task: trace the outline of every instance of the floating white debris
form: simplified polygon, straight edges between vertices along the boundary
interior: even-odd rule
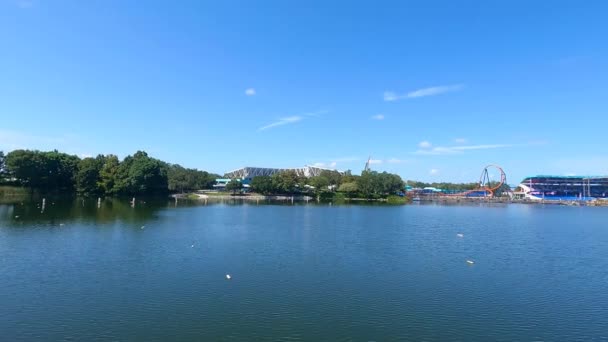
[[[140,229],[144,229],[145,227],[145,225],[143,225],[143,227],[142,225]]]
[[[64,226],[64,223],[60,223],[59,226]]]
[[[467,260],[466,262],[471,265],[473,265],[475,262],[471,260]]]
[[[191,248],[194,248],[196,246],[193,244],[192,243]]]
[[[231,279],[231,275],[230,274],[226,274],[226,279],[229,280]]]
[[[16,214],[15,219],[18,219],[19,217],[19,215],[17,215]]]
[[[457,236],[458,237],[462,238],[463,236],[464,238],[464,234],[460,233],[458,233]]]

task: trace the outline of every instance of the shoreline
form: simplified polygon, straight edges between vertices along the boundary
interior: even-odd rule
[[[350,198],[328,199],[324,200],[305,195],[295,195],[291,196],[283,195],[261,195],[257,194],[251,195],[235,195],[214,193],[213,195],[197,193],[189,193],[185,194],[174,194],[170,195],[171,198],[193,200],[197,201],[230,200],[255,201],[300,202],[334,203],[354,202],[389,203],[390,201],[386,198],[373,199],[359,198]],[[608,201],[599,200],[589,201],[575,201],[553,200],[535,201],[518,199],[502,198],[478,198],[456,197],[434,197],[432,198],[421,198],[417,199],[411,198],[404,199],[403,202],[392,204],[411,204],[422,203],[427,204],[431,203],[442,204],[473,204],[471,203],[504,204],[550,205],[573,206],[589,206],[608,207]]]

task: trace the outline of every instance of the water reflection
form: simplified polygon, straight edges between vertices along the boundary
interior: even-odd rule
[[[173,202],[167,199],[153,199],[137,200],[135,206],[132,206],[129,200],[111,198],[98,200],[84,198],[63,199],[48,199],[44,202],[40,199],[31,199],[9,204],[0,204],[0,223],[11,225],[18,225],[28,226],[41,224],[46,225],[60,225],[71,222],[95,222],[105,224],[119,221],[129,223],[143,223],[155,217],[159,210],[172,206]],[[189,206],[194,204],[185,201],[178,204],[181,206]]]

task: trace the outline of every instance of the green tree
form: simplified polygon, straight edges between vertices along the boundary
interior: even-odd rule
[[[273,185],[273,187],[277,193],[288,194],[294,193],[298,187],[301,182],[301,180],[298,176],[295,171],[291,170],[286,170],[288,171],[283,171],[275,174],[271,176]]]
[[[106,194],[116,194],[118,189],[115,187],[117,179],[117,175],[120,162],[116,155],[107,155],[104,159],[99,172],[99,183],[98,185],[102,192]]]
[[[80,161],[78,165],[78,170],[75,177],[76,181],[76,191],[82,195],[92,195],[101,193],[103,190],[100,186],[100,172],[103,165],[103,156],[96,158],[85,158]]]
[[[80,159],[76,156],[58,152],[57,150],[47,152],[42,152],[41,155],[44,168],[45,179],[42,188],[48,191],[71,192],[75,189],[75,176],[77,172]]]
[[[5,156],[3,151],[0,151],[0,182],[4,181],[5,177]]]
[[[372,171],[363,171],[361,175],[357,181],[357,185],[360,192],[367,198],[372,198],[377,192],[377,186],[375,183],[375,175],[378,172]]]
[[[234,179],[227,183],[226,188],[227,191],[231,191],[234,194],[241,191],[243,187],[243,185],[241,181],[236,179]]]
[[[45,152],[26,150],[16,150],[7,154],[5,162],[6,166],[6,171],[22,185],[34,189],[39,189],[43,191],[72,191],[74,188],[74,178],[79,160],[76,156],[70,155],[56,151]]]
[[[398,175],[387,173],[388,172],[379,173],[375,171],[364,171],[357,180],[357,184],[360,192],[367,198],[376,198],[382,196],[396,193],[397,191],[401,191],[404,187],[404,183]]]
[[[343,175],[340,172],[328,170],[323,170],[320,175],[320,177],[324,177],[328,181],[328,185],[330,189],[334,189],[338,187],[341,184]]]
[[[168,190],[168,184],[167,171],[162,162],[148,156],[146,152],[138,151],[132,156],[128,156],[120,163],[116,173],[116,180],[112,191],[117,194],[130,195],[140,194],[143,195],[153,195],[166,193]]]
[[[17,180],[21,185],[32,188],[36,188],[42,185],[42,180],[43,176],[41,172],[42,166],[41,159],[37,151],[21,150],[14,150],[6,155],[5,160],[5,165],[6,171],[9,175]]]
[[[318,176],[312,177],[308,179],[308,184],[314,187],[316,192],[327,191],[329,186],[330,186],[330,180],[326,177],[324,175],[320,175]]]
[[[181,192],[195,190],[212,188],[216,178],[219,178],[219,176],[195,169],[188,169],[176,164],[166,164],[169,191],[175,192],[176,191]]]
[[[337,191],[345,193],[350,197],[352,197],[356,195],[356,194],[359,190],[357,183],[353,181],[353,182],[342,183],[339,187]]]
[[[276,192],[276,191],[273,185],[273,181],[271,177],[269,176],[258,176],[253,178],[251,182],[251,186],[252,190],[258,193],[260,193],[264,195],[268,195]]]
[[[190,183],[188,180],[187,170],[179,165],[169,165],[167,172],[168,180],[168,187],[169,191],[175,192],[175,191],[184,193],[183,192],[191,188]]]

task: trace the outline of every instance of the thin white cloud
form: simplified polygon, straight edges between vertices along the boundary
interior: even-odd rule
[[[393,101],[399,100],[401,97],[394,92],[390,91],[386,91],[385,93],[384,91],[384,101],[390,102]]]
[[[382,114],[376,114],[378,115],[373,115],[371,118],[371,119],[376,120],[384,120],[385,116]]]
[[[253,88],[249,88],[245,90],[245,95],[250,96],[256,95],[256,90]]]
[[[401,95],[396,93],[392,91],[385,91],[383,97],[385,101],[390,102],[399,100],[404,99],[410,99],[438,95],[451,92],[455,92],[463,89],[465,85],[461,84],[455,84],[453,85],[448,85],[436,86],[425,88],[418,89]]]
[[[452,150],[460,151],[471,150],[480,150],[489,149],[506,148],[516,146],[512,144],[486,144],[484,145],[473,145],[459,146],[451,147]]]
[[[322,168],[326,167],[326,164],[322,162],[315,162],[317,163],[313,163],[312,166]]]
[[[395,158],[391,158],[386,161],[386,162],[390,164],[400,164],[409,162],[411,160],[407,160]]]
[[[361,159],[362,158],[354,157],[342,157],[338,158],[332,158],[330,159],[336,162],[341,163],[360,161]]]
[[[458,138],[454,139],[454,142],[458,144],[463,144],[467,142],[467,139],[463,138]]]
[[[457,84],[455,85],[436,86],[425,88],[420,89],[407,93],[407,98],[416,98],[421,97],[438,95],[442,94],[461,90],[464,86],[461,84]]]
[[[432,147],[432,144],[428,141],[423,141],[419,143],[419,147],[424,149],[428,149]]]
[[[315,112],[303,113],[303,114],[286,117],[280,118],[276,121],[266,125],[259,128],[258,127],[258,131],[261,131],[280,126],[296,123],[310,117],[317,117],[329,112],[326,110],[320,110]]]
[[[35,4],[31,1],[25,0],[18,0],[20,1],[16,1],[16,4],[19,8],[24,9],[28,9],[33,7],[34,5]]]
[[[461,154],[465,152],[463,151],[479,150],[496,149],[514,147],[519,145],[507,144],[487,144],[483,145],[464,145],[444,147],[445,146],[440,146],[429,149],[420,149],[412,153],[414,154],[419,155],[440,155],[457,154]]]
[[[369,164],[382,164],[383,162],[382,160],[376,159],[370,159],[369,162]]]
[[[56,137],[48,136],[41,136],[24,133],[16,131],[4,130],[0,129],[0,150],[4,150],[5,152],[17,149],[46,149],[50,150],[55,148],[59,149],[68,144],[69,137],[65,136]]]
[[[276,127],[295,123],[301,121],[303,118],[300,116],[292,116],[288,117],[280,118],[279,120],[274,122],[258,128],[258,131],[261,131]]]
[[[329,165],[329,167],[334,168],[337,166],[337,162],[333,161],[335,162],[331,162]]]
[[[432,169],[428,172],[432,175],[436,175],[439,174],[440,171],[437,169]]]
[[[302,114],[303,116],[318,117],[324,114],[328,113],[328,111],[326,110],[319,110],[319,111],[307,113]]]

